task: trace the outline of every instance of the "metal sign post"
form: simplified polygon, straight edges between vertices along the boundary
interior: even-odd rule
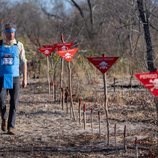
[[[46,46],[42,47],[38,49],[39,51],[40,52],[46,56],[47,62],[47,77],[49,89],[49,95],[51,93],[50,90],[50,77],[49,70],[50,72],[49,67],[49,57],[53,51],[55,49],[51,46]]]
[[[72,44],[74,43],[70,42],[72,43],[65,43],[63,35],[61,35],[61,39],[63,43],[64,50],[62,49],[63,50],[59,50],[58,49],[57,54],[62,57],[62,59],[66,60],[68,62],[69,76],[69,87],[70,103],[70,114],[71,116],[71,112],[72,112],[74,120],[75,120],[75,115],[73,105],[72,90],[72,80],[71,75],[72,77],[71,72],[71,63],[70,63],[72,60],[74,56],[78,50],[78,48],[73,48],[71,49]],[[62,45],[61,43],[60,45]]]
[[[105,72],[109,70],[110,68],[116,61],[119,57],[105,57],[104,53],[101,57],[88,57],[87,59],[100,71],[103,75],[104,91],[104,108],[106,117],[107,131],[107,146],[109,146],[109,123],[108,114],[108,110],[107,99],[108,101],[107,94],[107,89],[106,76]]]

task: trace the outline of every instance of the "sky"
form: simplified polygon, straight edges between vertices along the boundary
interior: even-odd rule
[[[9,2],[14,3],[15,3],[19,2],[17,3],[21,2],[25,1],[24,2],[29,0],[6,0]],[[67,1],[69,0],[63,0],[64,3],[67,9],[68,9],[72,6],[70,6],[70,2]],[[49,6],[49,2],[53,0],[40,0],[44,3],[42,4],[45,4]],[[76,0],[76,2],[79,2],[83,0],[81,0]],[[54,0],[56,2],[59,0]]]
[[[20,2],[22,0],[6,0],[13,3],[16,2]]]
[[[13,3],[18,2],[26,1],[28,0],[6,0]],[[49,0],[42,0],[45,2],[49,2]]]

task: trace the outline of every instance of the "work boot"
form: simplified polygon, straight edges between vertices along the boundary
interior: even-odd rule
[[[2,119],[1,127],[2,131],[4,131],[5,133],[6,129],[6,120],[4,119]]]
[[[11,135],[15,135],[15,132],[14,128],[8,128],[8,134]]]

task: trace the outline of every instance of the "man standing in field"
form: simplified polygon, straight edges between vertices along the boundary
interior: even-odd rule
[[[2,131],[6,131],[7,129],[8,134],[14,135],[15,123],[16,115],[16,111],[18,104],[19,100],[20,80],[20,75],[19,68],[21,63],[22,65],[22,71],[23,75],[22,86],[26,88],[27,82],[27,61],[25,57],[25,51],[22,43],[16,40],[15,37],[16,29],[14,25],[10,23],[6,23],[8,24],[5,24],[3,32],[4,32],[4,39],[0,41],[0,108],[2,121],[1,126]],[[7,92],[9,92],[10,98],[10,104],[9,115],[7,118],[6,105],[6,98]]]

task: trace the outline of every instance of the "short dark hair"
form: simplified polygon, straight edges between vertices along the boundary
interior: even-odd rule
[[[15,24],[11,23],[6,23],[4,26],[4,30],[8,29],[12,29],[12,28],[16,29],[16,28]]]
[[[5,23],[3,31],[6,33],[9,32],[7,33],[16,32],[16,28],[15,24],[11,23]]]

